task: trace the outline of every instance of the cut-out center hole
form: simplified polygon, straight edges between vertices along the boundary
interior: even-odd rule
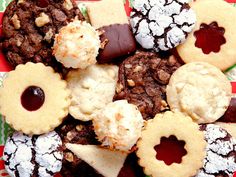
[[[180,141],[173,135],[169,136],[171,137],[165,138],[167,137],[162,137],[161,140],[160,144],[155,146],[154,148],[156,152],[156,157],[159,161],[160,160],[164,161],[166,165],[170,165],[173,163],[181,163],[182,159],[182,157],[186,155],[187,153],[187,152],[184,147],[185,145],[185,141]]]
[[[39,109],[43,104],[45,100],[45,96],[44,92],[40,87],[34,86],[29,86],[29,87],[25,89],[21,96],[21,103],[24,108],[29,111],[35,111]]]
[[[202,23],[199,30],[194,32],[194,35],[196,38],[195,46],[202,49],[203,53],[205,54],[209,54],[212,52],[218,53],[220,51],[221,45],[225,44],[226,42],[226,40],[224,36],[225,30],[223,27],[219,27],[217,23],[218,22],[213,22],[208,25],[209,24]]]

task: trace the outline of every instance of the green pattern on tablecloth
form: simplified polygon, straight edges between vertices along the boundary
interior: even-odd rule
[[[7,123],[6,124],[1,114],[0,116],[0,145],[4,145],[7,138],[10,133],[12,133],[13,130],[10,127]],[[0,86],[1,88],[2,84],[3,81],[5,77],[6,79],[7,73],[3,72],[0,72]]]
[[[12,0],[0,0],[1,1],[2,1],[0,4],[0,12],[4,12],[4,10],[5,10],[7,6]]]

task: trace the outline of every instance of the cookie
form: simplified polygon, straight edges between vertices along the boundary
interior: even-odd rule
[[[7,59],[14,67],[19,64],[23,64],[29,62],[29,61],[37,63],[38,62],[42,62],[47,65],[50,65],[56,68],[60,66],[56,61],[52,54],[52,48],[55,34],[58,33],[60,28],[64,26],[69,22],[76,17],[81,20],[84,19],[75,2],[70,0],[60,0],[56,1],[52,0],[35,1],[31,0],[13,0],[9,5],[6,10],[3,17],[3,36],[4,40],[2,46]]]
[[[114,1],[106,0],[102,0],[100,1],[87,4],[88,14],[91,24],[100,31],[102,34],[100,38],[102,43],[102,47],[101,48],[97,59],[99,63],[110,63],[119,61],[123,57],[133,53],[136,51],[136,42],[131,29],[124,7],[123,0],[112,0]]]
[[[130,103],[135,104],[139,109],[142,115],[145,120],[153,118],[156,114],[168,109],[168,106],[166,102],[166,91],[165,89],[173,72],[181,65],[176,59],[176,58],[172,56],[167,59],[163,59],[159,58],[157,54],[150,52],[137,52],[136,54],[124,60],[120,66],[119,73],[119,78],[116,89],[116,93],[113,100],[117,100],[126,99]]]
[[[226,77],[219,69],[214,66],[204,62],[191,62],[193,63],[186,64],[181,67],[171,76],[170,81],[166,89],[167,93],[167,101],[172,111],[179,111],[191,117],[195,122],[200,123],[210,123],[215,121],[223,115],[227,109],[230,103],[231,98],[232,90],[230,82]]]
[[[194,3],[192,3],[192,9],[196,12],[197,20],[196,26],[192,32],[189,36],[185,43],[177,47],[177,50],[179,55],[185,63],[200,61],[207,62],[221,69],[221,70],[225,70],[236,63],[236,52],[234,49],[235,44],[236,46],[236,41],[234,37],[236,35],[235,28],[236,23],[230,23],[227,19],[231,18],[230,22],[236,20],[236,12],[235,8],[226,2],[221,0],[214,1],[210,0],[198,0]]]
[[[53,48],[53,53],[58,61],[62,63],[65,67],[70,68],[77,68],[84,69],[89,66],[96,63],[96,59],[100,45],[99,32],[94,29],[90,24],[84,21],[75,20],[66,26],[65,26],[60,29],[59,34],[56,35]]]
[[[39,134],[46,133],[52,130],[59,125],[60,125],[65,116],[67,116],[70,103],[71,103],[70,96],[70,92],[67,88],[66,82],[61,79],[59,74],[55,73],[51,67],[47,67],[41,63],[36,64],[28,62],[24,65],[22,64],[17,66],[15,70],[11,71],[8,76],[3,82],[3,86],[0,91],[0,110],[1,114],[5,116],[6,122],[12,126],[15,130],[20,131],[26,134]]]
[[[232,97],[230,103],[229,107],[228,108],[224,114],[219,120],[219,121],[224,122],[231,122],[236,123],[236,97]]]
[[[204,136],[203,132],[199,131],[198,125],[192,121],[190,117],[185,116],[180,113],[175,113],[168,111],[163,114],[157,114],[153,120],[149,120],[145,128],[142,132],[141,137],[137,144],[138,149],[136,153],[139,158],[139,163],[144,169],[145,174],[150,176],[157,177],[164,177],[168,176],[177,177],[184,176],[189,177],[194,176],[197,172],[202,166],[205,155],[206,142],[204,140]],[[181,159],[178,162],[174,161],[170,164],[168,164],[160,158],[160,154],[156,150],[157,146],[162,146],[163,142],[163,138],[173,139],[170,137],[175,137],[176,140],[180,141],[180,144],[185,144],[184,147],[182,146],[186,151],[184,155],[179,157]],[[173,150],[165,153],[171,153],[175,154],[178,153],[178,149],[173,149]],[[172,159],[174,157],[170,156],[168,157]],[[188,133],[191,132],[191,135]]]
[[[7,171],[11,177],[29,177],[33,176],[46,177],[52,177],[55,173],[59,172],[62,166],[62,162],[63,154],[60,148],[62,146],[62,142],[58,134],[54,131],[52,132],[38,136],[29,136],[16,132],[11,136],[7,140],[5,145],[3,158],[5,162],[5,167]]]
[[[223,176],[228,177],[232,177],[234,173],[235,170],[236,172],[236,139],[231,137],[231,136],[228,132],[216,125],[212,124],[207,124],[209,125],[201,125],[200,128],[204,133],[205,135],[205,140],[206,140],[208,144],[206,148],[207,153],[205,158],[203,167],[199,170],[198,174],[194,177],[201,177],[205,176],[214,177]]]
[[[109,25],[116,24],[127,24],[129,23],[128,20],[124,7],[123,1],[121,0],[111,0],[113,1],[107,0],[101,0],[101,1],[87,4],[87,10],[90,21],[93,27],[98,28]]]
[[[136,106],[127,102],[127,100],[120,100],[110,103],[95,116],[92,121],[93,121],[94,130],[97,136],[97,139],[102,143],[101,145],[108,148],[113,150],[117,150],[127,152],[131,152],[133,147],[136,143],[138,139],[141,135],[141,131],[143,126],[143,119],[141,114]]]
[[[102,148],[98,146],[94,145],[88,145],[72,144],[68,143],[67,142],[66,147],[79,157],[95,168],[98,172],[106,177],[117,177],[124,163],[127,156],[127,153],[126,153],[119,151],[112,151],[108,149]]]
[[[85,145],[87,144],[96,145],[101,144],[96,140],[96,136],[93,130],[93,127],[91,122],[84,122],[77,120],[70,116],[56,129],[56,131],[60,136],[62,140],[63,144],[62,148],[63,152],[63,157],[61,173],[62,176],[71,177],[102,177],[100,174],[85,162],[77,157],[74,153],[67,149],[65,145],[67,143],[81,144]]]
[[[113,97],[115,93],[115,89],[118,75],[118,67],[114,65],[100,65],[96,64],[90,66],[84,70],[73,70],[68,73],[66,79],[68,83],[68,87],[72,93],[72,102],[69,109],[69,113],[75,118],[83,121],[87,121],[92,119],[95,114],[109,103],[112,102]]]
[[[215,122],[215,125],[217,125],[226,130],[232,137],[236,138],[236,123],[231,123],[219,122]]]
[[[72,117],[69,116],[63,123],[63,124],[56,129],[57,132],[61,137],[63,144],[62,148],[63,150],[63,156],[64,154],[62,168],[60,172],[62,176],[71,177],[102,177],[102,175],[98,173],[95,169],[85,162],[79,158],[71,151],[65,147],[65,143],[69,143],[87,145],[98,145],[100,144],[95,137],[96,137],[95,132],[94,134],[92,123],[90,122],[84,122],[77,120]],[[144,176],[142,168],[138,165],[137,160],[135,153],[131,153],[127,158],[122,168],[119,173],[118,177],[146,177]]]
[[[104,46],[100,49],[99,54],[97,60],[100,63],[107,63],[116,62],[117,60],[121,60],[120,58],[131,54],[135,52],[136,50],[136,42],[132,32],[129,24],[114,24],[112,25],[104,26],[98,29],[103,33],[100,37],[100,39]]]
[[[130,20],[134,35],[137,41],[143,48],[148,49],[154,49],[157,53],[160,49],[165,51],[173,48],[177,46],[185,41],[188,35],[194,27],[196,21],[196,17],[194,11],[190,7],[186,0],[182,1],[176,0],[170,1],[164,0],[160,1],[150,0],[134,0],[133,5],[133,9],[130,15]]]

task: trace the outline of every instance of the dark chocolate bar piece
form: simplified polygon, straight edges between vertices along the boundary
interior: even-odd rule
[[[99,55],[97,59],[99,63],[108,63],[113,62],[118,58],[128,55],[136,51],[136,42],[132,32],[129,24],[116,24],[112,25],[106,26],[99,28],[99,30],[104,32],[101,36],[101,42],[105,44],[104,48],[99,51]]]

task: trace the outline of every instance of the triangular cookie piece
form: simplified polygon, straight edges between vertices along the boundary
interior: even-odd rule
[[[95,169],[102,175],[106,177],[117,177],[124,163],[127,156],[127,154],[119,151],[113,151],[106,149],[98,147],[100,146],[94,145],[89,145],[73,144],[67,143],[66,145],[67,149],[71,150],[77,157],[81,159],[87,163]]]

